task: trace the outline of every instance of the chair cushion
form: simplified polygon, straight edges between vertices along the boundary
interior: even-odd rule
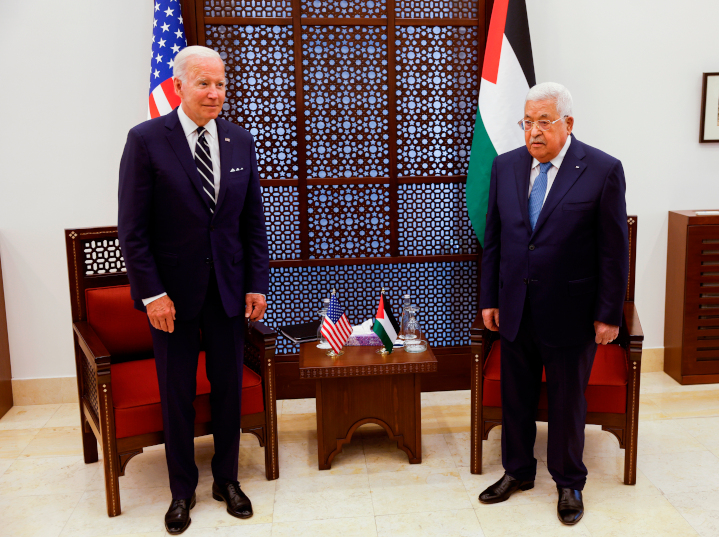
[[[626,404],[627,364],[625,350],[617,345],[598,345],[587,389],[585,393],[588,405],[588,412],[617,413],[626,413]],[[497,340],[493,345],[485,362],[482,401],[483,406],[492,407],[501,407],[500,372],[501,346]],[[539,405],[541,409],[547,409],[546,375],[543,370]]]
[[[113,356],[148,352],[152,352],[152,339],[148,320],[146,314],[134,308],[129,285],[86,289],[85,293],[86,297],[87,321],[99,337],[109,352]]]
[[[113,401],[116,432],[117,438],[124,438],[163,430],[162,415],[158,380],[154,359],[146,359],[111,365],[111,370]],[[262,378],[245,365],[243,371],[241,414],[245,415],[264,412]],[[197,396],[194,404],[196,412],[195,423],[211,422],[211,415],[209,398],[210,384],[206,374],[206,363],[205,352],[201,351],[198,359],[197,382]]]

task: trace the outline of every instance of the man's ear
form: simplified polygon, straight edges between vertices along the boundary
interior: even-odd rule
[[[574,118],[572,116],[568,116],[565,121],[567,128],[567,133],[570,135],[573,129]]]
[[[182,82],[179,78],[175,77],[174,76],[173,81],[174,90],[176,94],[177,95],[181,97]]]

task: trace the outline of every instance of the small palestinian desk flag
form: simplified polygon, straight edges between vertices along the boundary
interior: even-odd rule
[[[378,310],[373,328],[373,332],[381,339],[385,349],[388,353],[392,352],[393,346],[398,336],[400,328],[396,320],[392,314],[391,309],[386,303],[383,288],[381,295]]]

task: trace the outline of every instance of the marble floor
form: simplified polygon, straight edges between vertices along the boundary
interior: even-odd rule
[[[313,536],[317,535],[362,536],[550,536],[567,534],[595,536],[719,536],[719,385],[681,386],[662,372],[642,374],[637,485],[623,486],[623,455],[614,436],[593,426],[587,427],[585,458],[590,474],[584,494],[586,514],[577,527],[563,527],[556,518],[556,492],[545,465],[547,426],[540,423],[535,451],[540,462],[535,488],[498,505],[480,505],[477,499],[479,492],[502,475],[499,442],[501,432],[496,428],[485,443],[483,476],[469,473],[469,391],[422,393],[423,464],[410,466],[403,452],[398,451],[379,427],[365,426],[335,460],[330,471],[317,470],[314,399],[278,402],[281,479],[265,481],[263,452],[252,435],[242,435],[239,476],[243,487],[253,502],[255,517],[245,521],[233,518],[210,496],[212,439],[206,438],[196,440],[196,456],[200,472],[198,499],[186,536]],[[123,514],[112,519],[106,516],[101,463],[85,465],[81,453],[78,410],[76,404],[16,406],[0,421],[0,536],[128,536],[163,537],[163,517],[170,501],[163,447],[151,448],[128,464],[126,476],[120,479]]]

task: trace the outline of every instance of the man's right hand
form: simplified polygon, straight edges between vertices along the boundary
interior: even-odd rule
[[[166,295],[153,301],[146,306],[147,315],[153,327],[159,330],[171,333],[174,331],[174,323],[176,311],[172,300]]]
[[[492,331],[499,331],[499,308],[488,308],[482,310],[482,314],[483,320],[485,327]]]

